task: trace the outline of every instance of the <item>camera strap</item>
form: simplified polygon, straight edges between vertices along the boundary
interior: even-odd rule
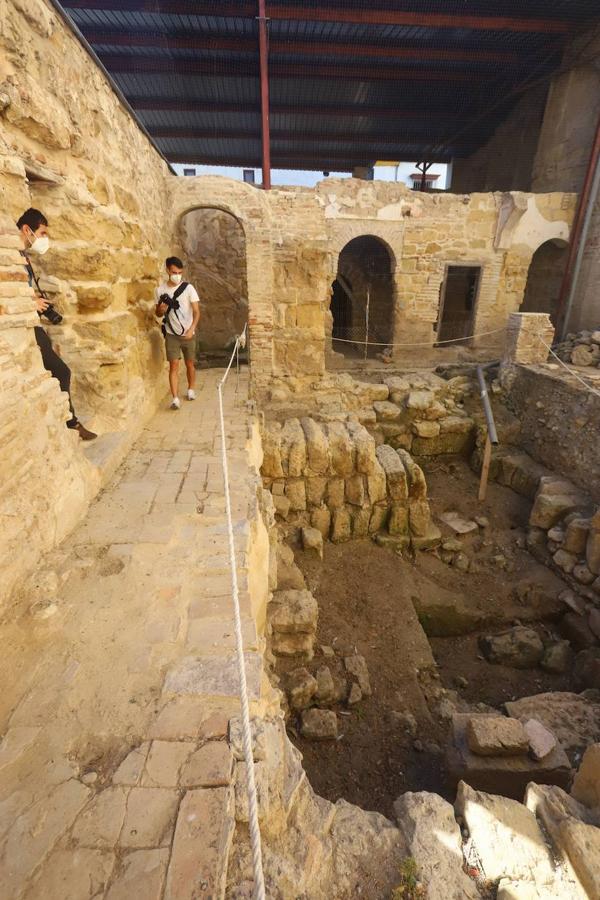
[[[31,278],[35,284],[38,292],[43,299],[49,302],[46,294],[41,288],[37,277],[34,271],[30,261],[29,257],[26,256],[26,268]],[[38,315],[41,319],[42,314],[38,312]]]
[[[177,300],[179,297],[185,290],[188,286],[188,282],[182,282],[177,288],[172,296],[172,300]],[[181,329],[180,333],[176,336],[181,336],[185,333],[185,329],[178,315],[177,310],[173,310],[178,322]],[[174,334],[176,332],[172,324],[169,320],[169,316],[172,310],[167,310],[164,319],[165,325],[168,321],[173,329]]]

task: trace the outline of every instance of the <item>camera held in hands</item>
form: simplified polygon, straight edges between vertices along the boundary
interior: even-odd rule
[[[166,314],[167,316],[169,312],[178,310],[180,307],[180,303],[178,299],[174,297],[172,297],[167,293],[162,293],[159,298],[160,303],[166,305],[168,309]]]
[[[47,318],[51,324],[55,325],[59,325],[63,320],[63,316],[59,313],[58,313],[53,304],[49,303],[48,307],[40,314]],[[46,300],[47,298],[43,293],[42,295]]]

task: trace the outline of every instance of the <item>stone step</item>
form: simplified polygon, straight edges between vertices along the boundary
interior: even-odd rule
[[[557,787],[532,784],[528,787],[525,800],[527,807],[535,814],[549,834],[557,854],[565,861],[567,870],[573,882],[581,886],[580,896],[595,899],[600,897],[600,826],[600,810],[591,810]]]

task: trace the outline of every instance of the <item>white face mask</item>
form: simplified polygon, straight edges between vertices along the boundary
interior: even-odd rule
[[[35,237],[29,248],[34,253],[42,255],[46,253],[50,246],[50,242],[48,236],[44,235],[44,236]]]
[[[173,283],[177,285],[181,282],[182,278],[182,274],[180,273],[171,273],[169,276],[169,280]]]

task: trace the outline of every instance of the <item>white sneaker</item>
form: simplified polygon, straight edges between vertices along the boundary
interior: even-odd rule
[[[187,392],[187,399],[188,401],[192,401],[196,399],[196,395],[194,390],[190,388]]]
[[[173,397],[170,405],[170,409],[174,409],[175,410],[180,408],[181,404],[179,397]]]

